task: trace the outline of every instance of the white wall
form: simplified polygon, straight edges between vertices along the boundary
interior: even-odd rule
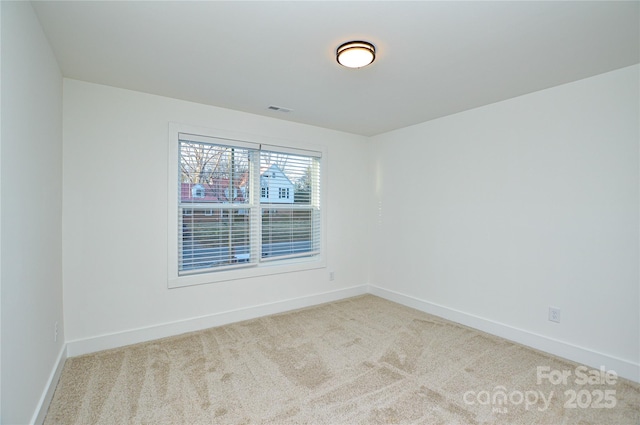
[[[371,207],[375,232],[371,263],[371,283],[382,293],[474,325],[515,337],[546,350],[573,357],[594,353],[592,363],[604,359],[638,378],[640,358],[639,227],[639,69],[638,65],[392,132],[372,138],[372,164],[377,175]],[[548,306],[561,308],[561,324],[547,321]]]
[[[63,335],[61,251],[62,156],[62,78],[56,61],[29,2],[2,2],[2,58],[1,205],[2,215],[1,219],[2,347],[2,424],[23,424],[31,422],[35,418],[60,359],[63,355]],[[54,324],[57,320],[59,324],[58,342],[54,342]]]
[[[336,296],[346,296],[354,292],[342,291],[355,286],[364,293],[368,279],[367,258],[361,253],[367,249],[367,228],[363,208],[367,202],[367,175],[366,138],[260,116],[73,80],[64,79],[64,144],[63,255],[65,322],[70,355],[101,348],[160,336],[218,323],[205,318],[222,313],[276,302],[275,309],[292,307],[291,303],[277,304],[284,301],[308,297],[310,302],[326,298],[313,298],[318,294],[337,291]],[[253,134],[328,147],[327,268],[315,270],[171,289],[167,289],[167,202],[168,122]],[[329,281],[329,270],[335,270],[335,281]],[[247,317],[240,314],[223,320]],[[258,313],[274,310],[256,309]]]

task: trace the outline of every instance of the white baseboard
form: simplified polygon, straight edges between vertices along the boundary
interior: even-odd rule
[[[163,324],[67,342],[66,356],[71,357],[190,332],[320,304],[369,293],[443,318],[476,329],[567,359],[596,368],[603,366],[608,370],[614,370],[619,376],[640,383],[640,364],[595,351],[467,313],[373,285],[360,285],[347,288],[264,304]]]
[[[605,366],[607,370],[612,370],[622,377],[640,383],[640,364],[601,353],[582,347],[517,328],[470,314],[426,301],[394,291],[378,287],[374,285],[369,285],[369,293],[430,314],[519,343],[526,346],[595,368]]]
[[[339,300],[367,293],[368,285],[365,284],[337,290],[243,308],[179,321],[141,328],[84,339],[67,341],[67,355],[71,357],[99,351],[186,333],[269,315]]]
[[[45,418],[63,369],[64,364],[67,358],[67,348],[66,344],[63,344],[56,360],[55,366],[51,373],[33,416],[29,424],[39,425],[43,424]]]

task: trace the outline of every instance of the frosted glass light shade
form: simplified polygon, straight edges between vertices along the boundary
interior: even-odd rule
[[[336,54],[338,63],[346,67],[353,68],[360,68],[371,64],[375,59],[375,47],[370,43],[362,41],[352,41],[343,44],[337,48]]]

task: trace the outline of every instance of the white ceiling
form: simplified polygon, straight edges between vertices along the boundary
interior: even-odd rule
[[[151,93],[364,135],[374,135],[638,63],[640,59],[640,2],[523,2],[332,1],[253,2],[235,1],[170,2],[160,1],[122,2],[32,2],[65,77]],[[335,48],[343,42],[355,39],[370,41],[378,47],[377,59],[371,66],[359,70],[345,69],[335,62]],[[270,111],[270,104],[292,109],[289,113]]]

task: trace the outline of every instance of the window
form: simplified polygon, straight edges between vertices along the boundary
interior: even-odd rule
[[[193,199],[194,198],[204,198],[205,196],[205,191],[204,187],[200,184],[195,184],[194,186],[193,184],[191,191]]]
[[[314,255],[319,252],[320,227],[319,190],[319,174],[318,159],[313,157],[262,150],[260,156],[260,168],[271,170],[272,179],[269,183],[271,187],[278,186],[278,199],[261,200],[260,206],[261,212],[261,256],[263,261],[302,256],[310,254]],[[293,199],[288,195],[294,193]]]
[[[176,132],[174,147],[177,152],[176,164],[173,168],[178,183],[175,191],[172,216],[176,218],[173,231],[177,239],[174,254],[170,253],[170,286],[178,286],[310,268],[322,267],[322,239],[321,174],[322,152],[312,151]]]
[[[279,188],[279,199],[289,199],[289,190],[291,190],[287,187],[288,188]]]

